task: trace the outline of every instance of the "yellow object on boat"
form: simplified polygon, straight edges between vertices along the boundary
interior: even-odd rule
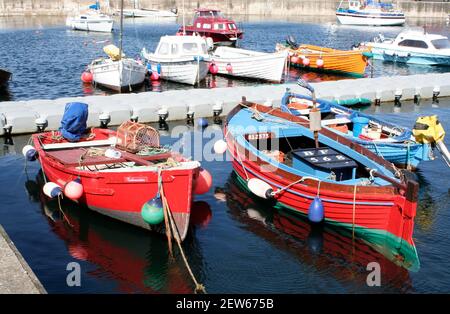
[[[110,44],[111,45],[104,46],[103,49],[106,54],[114,61],[116,61],[120,59],[120,50],[117,46]],[[122,57],[126,56],[123,53],[122,52]]]
[[[350,75],[363,76],[368,62],[368,56],[369,49],[349,50],[339,50],[330,48],[303,44],[296,49],[280,44],[276,44],[276,50],[288,50],[291,56],[291,64],[298,66],[316,70],[340,73]]]
[[[416,123],[413,129],[413,134],[417,142],[426,144],[431,143],[437,143],[443,140],[445,135],[445,132],[441,124],[438,119],[437,115],[428,116],[420,117],[416,120]]]

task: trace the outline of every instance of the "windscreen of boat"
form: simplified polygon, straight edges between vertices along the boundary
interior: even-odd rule
[[[414,40],[406,39],[398,43],[398,46],[412,47],[417,48],[428,48],[428,47],[427,43],[421,40]]]
[[[183,43],[182,47],[183,53],[188,54],[207,54],[207,51],[206,44],[198,45],[200,44],[194,43]]]
[[[433,40],[431,41],[435,48],[438,49],[450,49],[450,41],[446,38],[441,38],[443,39],[439,39]]]

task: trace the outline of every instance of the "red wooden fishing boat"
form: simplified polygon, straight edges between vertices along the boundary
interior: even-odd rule
[[[317,131],[319,147],[314,147],[315,139],[307,119],[294,116],[277,109],[244,101],[228,115],[224,131],[228,149],[231,155],[234,170],[250,191],[261,197],[271,199],[275,205],[299,214],[304,214],[314,221],[322,221],[349,229],[354,236],[378,238],[377,243],[389,243],[390,247],[398,248],[405,245],[414,250],[413,231],[416,212],[418,192],[418,183],[411,179],[410,171],[400,171],[395,166],[363,147],[327,129]]]
[[[209,173],[200,167],[200,162],[187,160],[179,154],[159,146],[159,133],[152,128],[135,122],[127,121],[120,126],[117,131],[107,129],[93,128],[76,142],[72,142],[64,137],[64,130],[56,132],[47,132],[31,135],[34,147],[26,146],[23,151],[29,160],[38,157],[47,182],[44,188],[44,193],[51,197],[65,196],[80,203],[85,204],[91,209],[105,215],[146,229],[160,231],[164,231],[163,200],[167,199],[168,209],[176,226],[180,240],[184,239],[188,231],[193,193],[203,194],[209,189],[211,182]]]
[[[212,38],[214,44],[223,45],[235,46],[238,39],[242,39],[243,35],[243,31],[239,29],[233,20],[225,18],[219,10],[211,9],[196,9],[192,25],[182,26],[178,32],[180,34],[186,33],[188,35],[198,35]]]

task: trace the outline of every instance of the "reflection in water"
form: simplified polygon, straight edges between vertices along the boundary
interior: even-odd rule
[[[175,260],[169,257],[166,238],[103,216],[69,201],[62,201],[61,206],[68,221],[65,220],[59,208],[58,200],[48,200],[42,193],[42,174],[40,170],[35,180],[26,179],[25,186],[30,200],[41,203],[41,208],[47,219],[54,233],[65,242],[70,255],[75,259],[92,263],[99,267],[93,271],[89,271],[87,275],[99,278],[112,278],[118,285],[118,290],[123,293],[192,293],[194,286],[177,249],[174,245]],[[187,257],[191,265],[195,264],[194,271],[202,280],[202,258],[192,228],[184,244],[189,247]],[[208,204],[203,201],[193,205],[193,211],[200,208],[194,217],[194,223],[204,227],[211,218],[211,212]]]
[[[402,256],[402,252],[391,252],[388,247],[380,248],[364,239],[358,238],[352,240],[351,233],[345,230],[331,227],[326,224],[313,225],[302,217],[274,209],[264,201],[251,197],[243,188],[233,172],[224,189],[227,196],[227,203],[230,215],[235,219],[244,224],[246,229],[275,245],[279,249],[287,251],[300,259],[303,263],[314,266],[320,272],[327,271],[340,280],[365,285],[368,272],[365,267],[371,262],[378,262],[381,267],[381,277],[383,281],[383,286],[388,286],[400,291],[410,291],[412,286],[409,272],[405,267],[415,268],[418,263],[418,257],[414,260],[406,260],[406,257],[412,257],[410,252]]]

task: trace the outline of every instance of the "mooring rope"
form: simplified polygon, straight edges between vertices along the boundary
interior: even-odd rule
[[[57,197],[59,210],[62,214],[63,216],[63,220],[67,220],[66,221],[69,225],[69,226],[73,228],[75,226],[73,226],[68,218],[64,212],[61,205],[61,199],[63,198],[62,194],[59,194]]]
[[[168,214],[169,221],[171,225],[172,230],[175,236],[174,238],[179,248],[182,257],[186,267],[195,285],[195,289],[194,292],[197,293],[202,293],[206,294],[206,290],[204,285],[198,282],[188,262],[183,249],[181,243],[179,232],[177,227],[174,221],[174,219],[168,203],[164,193],[164,189],[162,185],[161,187],[161,195],[163,202],[163,206],[167,208],[166,209]]]

